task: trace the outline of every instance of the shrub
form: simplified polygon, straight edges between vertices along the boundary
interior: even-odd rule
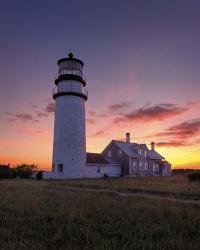
[[[25,178],[31,178],[31,176],[33,172],[33,171],[37,169],[37,166],[33,164],[28,164],[22,163],[24,164],[18,165],[17,164],[16,168],[13,168],[13,173],[14,177]]]
[[[188,175],[189,180],[192,181],[200,181],[200,171],[195,171],[189,174]]]
[[[43,177],[43,172],[42,171],[38,171],[36,175],[36,178],[37,180],[41,180]]]
[[[3,178],[12,178],[13,177],[12,170],[10,167],[9,163],[8,165],[0,165],[0,176],[1,180]]]

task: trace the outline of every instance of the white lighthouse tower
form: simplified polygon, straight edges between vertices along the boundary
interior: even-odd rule
[[[87,99],[87,90],[84,88],[86,84],[86,80],[82,70],[84,64],[81,60],[74,58],[71,52],[68,57],[58,60],[58,72],[55,81],[56,86],[53,92],[53,98],[55,101],[55,112],[54,133],[53,152],[52,173],[52,177],[58,179],[64,179],[83,178],[85,177],[86,159],[86,143],[85,120],[85,102]]]

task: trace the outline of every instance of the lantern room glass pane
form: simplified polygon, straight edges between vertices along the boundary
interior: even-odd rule
[[[76,69],[82,71],[82,65],[80,63],[73,61],[64,61],[59,64],[59,69]]]

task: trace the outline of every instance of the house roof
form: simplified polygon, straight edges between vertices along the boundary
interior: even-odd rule
[[[113,140],[114,143],[125,153],[129,156],[136,157],[138,157],[138,154],[134,152],[134,146],[138,145],[134,143],[129,143],[121,141]]]
[[[89,164],[109,164],[108,162],[101,154],[97,153],[86,153],[86,162]]]
[[[171,166],[171,165],[168,161],[164,160],[163,163],[167,164]]]
[[[166,159],[164,157],[159,154],[159,153],[154,150],[149,150],[148,153],[150,159],[160,159],[158,160]]]
[[[149,150],[146,144],[129,143],[127,142],[115,140],[114,140],[110,142],[113,143],[115,143],[122,151],[130,157],[140,158],[139,154],[138,153],[138,149],[140,149],[147,150],[148,158],[153,159],[157,159],[161,160],[165,158],[162,156],[154,150]]]

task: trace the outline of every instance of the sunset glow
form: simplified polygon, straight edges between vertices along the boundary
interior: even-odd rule
[[[38,1],[32,1],[31,4],[23,0],[15,3],[5,3],[1,5],[0,18],[2,27],[0,46],[1,57],[0,62],[0,163],[9,163],[13,165],[24,162],[37,164],[40,169],[51,169],[51,164],[53,141],[54,103],[52,96],[52,90],[54,86],[54,76],[57,70],[56,60],[66,56],[71,48],[76,57],[84,61],[85,65],[84,69],[87,79],[88,100],[86,104],[87,152],[101,152],[112,139],[119,140],[125,139],[125,132],[131,132],[131,142],[145,143],[149,146],[151,141],[155,141],[156,150],[164,156],[171,163],[173,168],[200,168],[200,57],[199,53],[200,35],[199,25],[200,21],[199,11],[200,5],[198,1],[180,5],[178,1],[168,1],[164,4],[147,2],[145,8],[139,0],[134,5],[132,1],[117,1],[84,1],[82,5],[66,1],[50,2],[48,6]],[[12,18],[7,17],[8,10]],[[74,12],[79,16],[74,18]]]

